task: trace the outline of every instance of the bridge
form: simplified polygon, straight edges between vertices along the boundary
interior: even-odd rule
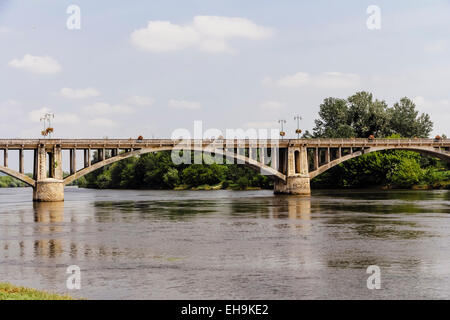
[[[172,159],[189,154],[185,159],[191,159],[190,153],[195,151],[211,155],[216,163],[243,164],[260,171],[274,180],[274,193],[280,194],[310,195],[310,180],[333,167],[339,164],[364,154],[385,150],[408,150],[450,161],[450,139],[286,139],[282,140],[274,139],[215,139],[191,140],[169,139],[144,139],[140,140],[128,139],[0,139],[0,148],[3,152],[4,163],[0,167],[0,171],[17,179],[33,188],[33,200],[47,202],[64,200],[64,187],[87,174],[103,167],[130,157],[142,155],[147,153],[174,150],[179,152],[172,153]],[[31,177],[24,172],[24,157],[26,149],[33,151],[33,171]],[[8,165],[10,150],[18,150],[19,170],[13,170]],[[68,177],[63,175],[63,150],[68,150],[70,168]],[[83,167],[77,168],[77,150],[83,150]],[[93,159],[93,151],[98,152],[94,163]]]

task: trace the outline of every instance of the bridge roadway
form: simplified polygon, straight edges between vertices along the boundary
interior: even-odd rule
[[[319,148],[329,147],[333,148],[340,147],[346,148],[353,147],[359,148],[377,146],[410,146],[442,148],[450,148],[450,139],[373,139],[373,140],[357,138],[353,139],[341,139],[336,139],[231,139],[210,139],[196,140],[192,139],[188,140],[172,139],[145,139],[141,140],[133,139],[0,139],[0,149],[21,150],[19,149],[30,150],[36,149],[40,145],[51,146],[60,145],[62,149],[111,149],[115,148],[122,149],[127,149],[149,147],[174,146],[181,143],[186,144],[208,146],[222,146],[224,145],[232,147],[274,147],[285,148],[289,146],[305,146],[309,148],[321,147]]]
[[[214,139],[192,140],[167,139],[0,139],[0,150],[3,150],[3,165],[0,164],[0,171],[16,178],[33,187],[33,199],[37,201],[62,201],[64,197],[64,186],[89,173],[102,167],[127,158],[151,152],[170,150],[185,150],[210,152],[222,159],[226,158],[228,164],[230,159],[240,164],[244,164],[274,178],[274,193],[306,195],[310,194],[310,179],[343,162],[367,153],[385,150],[408,150],[450,161],[450,139],[285,139]],[[24,155],[26,150],[34,151],[34,164],[32,177],[24,173]],[[62,150],[70,150],[70,169],[69,176],[63,177],[62,164]],[[13,170],[8,166],[9,150],[18,150],[19,158],[19,171]],[[76,150],[84,150],[84,166],[77,171]],[[97,150],[97,161],[93,164],[91,150]]]

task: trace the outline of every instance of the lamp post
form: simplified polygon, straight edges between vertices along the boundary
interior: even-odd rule
[[[285,135],[284,129],[284,125],[286,122],[286,120],[281,120],[283,119],[279,120],[278,119],[278,123],[280,123],[281,127],[280,135],[282,140],[283,140],[283,138]]]
[[[47,112],[44,116],[40,118],[40,121],[43,122],[44,126],[44,130],[40,132],[42,136],[51,138],[51,134],[52,134],[54,130],[52,126],[51,125],[51,119],[53,119],[55,114]]]
[[[295,132],[296,132],[298,140],[299,138],[300,140],[300,135],[302,132],[302,130],[300,128],[300,120],[302,120],[302,117],[298,115],[294,117],[294,120],[297,120],[297,128]]]

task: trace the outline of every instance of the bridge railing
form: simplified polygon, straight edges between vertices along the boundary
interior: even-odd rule
[[[270,146],[305,145],[309,147],[328,146],[352,146],[383,145],[392,146],[396,145],[433,146],[450,146],[450,139],[372,139],[374,140],[360,138],[344,139],[339,138],[329,139],[274,139],[193,139],[189,140],[175,139],[143,139],[141,140],[129,138],[131,139],[0,139],[0,149],[9,147],[22,148],[36,148],[39,144],[52,145],[60,145],[63,147],[75,147],[79,146],[84,148],[92,145],[93,148],[98,147],[113,148],[128,147],[132,146],[138,148],[142,146],[154,147],[161,146],[188,145],[208,145],[213,146],[238,146],[242,145],[253,146]]]

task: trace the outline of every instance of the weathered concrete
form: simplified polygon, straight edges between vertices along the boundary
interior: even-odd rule
[[[209,154],[220,155],[219,159],[234,160],[229,163],[245,164],[273,178],[275,182],[274,193],[305,195],[310,194],[310,179],[343,162],[367,153],[385,150],[409,150],[436,157],[450,162],[450,139],[286,139],[282,140],[274,139],[219,139],[197,140],[161,139],[34,139],[0,139],[0,148],[4,153],[4,165],[0,167],[0,171],[20,180],[34,188],[33,198],[37,201],[64,201],[64,186],[89,173],[104,166],[130,157],[167,150],[202,151]],[[24,150],[34,150],[34,167],[33,178],[24,174]],[[19,150],[19,170],[13,170],[8,167],[8,150]],[[70,176],[63,178],[62,165],[62,149],[70,151]],[[84,150],[84,167],[77,169],[76,150]],[[97,162],[91,164],[91,150],[99,150]],[[308,150],[311,155],[311,165],[308,161]]]
[[[310,195],[311,193],[310,185],[310,181],[309,177],[292,176],[294,177],[287,177],[286,182],[278,180],[274,182],[274,193],[277,194],[306,195]]]
[[[311,195],[310,183],[309,170],[308,165],[307,150],[306,146],[297,147],[295,146],[290,146],[287,150],[287,173],[285,181],[280,180],[274,181],[274,194]]]
[[[40,202],[53,202],[64,201],[64,184],[63,180],[59,180],[51,178],[46,179],[42,180],[36,182],[36,185],[33,190],[33,200]]]

